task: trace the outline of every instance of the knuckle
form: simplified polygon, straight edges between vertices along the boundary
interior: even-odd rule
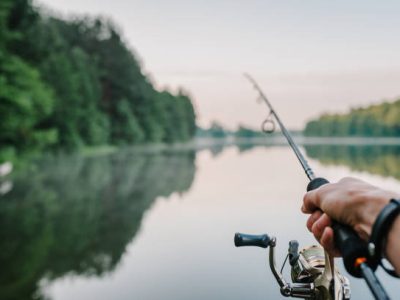
[[[317,190],[316,189],[316,194],[318,201],[319,202],[323,200],[326,200],[332,192],[336,190],[337,186],[338,185],[334,183],[330,183],[322,186]]]
[[[303,203],[306,203],[307,199],[308,201],[309,193],[305,193],[303,197]]]
[[[350,176],[346,176],[339,180],[339,183],[347,183],[352,182],[356,179],[355,178]]]
[[[316,190],[316,197],[318,200],[318,201],[322,199],[326,193],[326,192],[330,190],[330,185],[332,184],[327,184],[322,186]]]

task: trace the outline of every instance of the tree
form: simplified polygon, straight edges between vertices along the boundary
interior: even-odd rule
[[[400,100],[390,103],[384,102],[381,104],[368,106],[370,107],[352,109],[349,113],[343,114],[325,114],[314,120],[312,120],[307,123],[304,131],[305,135],[312,136],[400,136],[400,124],[398,120],[400,120]]]
[[[45,118],[51,114],[54,102],[52,94],[48,87],[41,82],[40,77],[37,71],[27,65],[18,58],[10,55],[5,59],[3,54],[0,64],[0,120],[0,133],[1,131],[0,142],[1,145],[13,145],[19,147],[30,147],[37,143],[41,146],[45,146],[57,142],[57,137],[56,132],[51,128],[42,128],[41,123]]]
[[[2,120],[0,135],[1,148],[10,147],[14,150],[62,148],[73,149],[88,145],[186,141],[193,137],[196,129],[194,108],[189,96],[181,91],[177,95],[166,91],[158,92],[144,74],[140,62],[133,51],[127,46],[117,26],[110,19],[85,17],[65,20],[43,14],[34,8],[30,0],[3,0],[0,4],[0,94],[1,98],[0,113]]]

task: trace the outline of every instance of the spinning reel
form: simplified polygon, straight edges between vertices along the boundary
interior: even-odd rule
[[[293,240],[289,242],[289,247],[287,256],[280,271],[276,268],[275,257],[276,237],[270,238],[267,234],[261,235],[252,235],[236,233],[234,240],[236,247],[247,246],[255,246],[263,248],[269,248],[269,262],[270,268],[280,287],[280,291],[283,296],[289,297],[320,300],[324,299],[335,300],[345,300],[350,299],[350,289],[349,280],[341,274],[330,259],[328,255],[325,255],[323,248],[315,245],[305,248],[299,251],[299,245],[297,241]],[[282,272],[288,260],[291,267],[291,275],[292,283],[287,282],[283,276]]]

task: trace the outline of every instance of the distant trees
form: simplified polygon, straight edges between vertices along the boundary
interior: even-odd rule
[[[364,108],[352,109],[348,114],[325,114],[318,118],[307,123],[304,132],[305,135],[310,136],[400,136],[400,100],[390,103],[386,102],[378,105],[374,105]]]
[[[241,124],[235,133],[235,137],[242,138],[248,138],[261,137],[265,136],[265,133],[261,131],[257,131],[249,128],[242,125]]]
[[[217,121],[213,121],[210,126],[209,128],[198,128],[196,133],[197,137],[202,138],[225,138],[233,135],[233,132],[232,132],[227,129]]]
[[[197,137],[204,138],[225,138],[229,137],[236,138],[247,138],[264,137],[265,133],[261,131],[252,129],[243,125],[239,125],[239,127],[235,130],[229,130],[219,123],[215,121],[213,121],[210,126],[210,127],[206,129],[202,128],[197,128]]]
[[[2,0],[0,4],[0,120],[0,150],[21,151],[28,149],[44,149],[61,147],[73,149],[86,145],[113,144],[131,144],[147,142],[165,142],[186,141],[195,134],[195,114],[191,100],[187,93],[182,91],[175,95],[167,91],[157,91],[143,72],[139,62],[123,40],[117,28],[111,21],[106,19],[85,17],[71,20],[65,20],[42,14],[33,7],[30,0]]]

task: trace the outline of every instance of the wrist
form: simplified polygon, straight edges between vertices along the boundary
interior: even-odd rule
[[[396,242],[396,235],[393,235],[393,231],[398,232],[394,225],[399,226],[398,222],[400,211],[400,200],[391,199],[389,204],[386,205],[379,214],[374,224],[372,229],[372,233],[368,245],[369,256],[369,261],[371,265],[376,266],[381,263],[381,259],[385,256],[386,250],[393,249],[393,243]],[[383,264],[382,266],[387,273],[394,275],[393,270],[388,270]]]
[[[398,260],[399,247],[400,243],[400,218],[398,215],[397,217],[394,221],[392,226],[389,232],[388,233],[386,243],[384,246],[383,252],[385,257],[386,258],[393,263],[394,261]],[[400,269],[397,265],[396,271],[400,274]]]
[[[383,209],[390,201],[390,199],[400,199],[399,195],[397,194],[382,190],[375,190],[362,196],[361,203],[362,209],[358,209],[359,213],[355,227],[355,229],[364,240],[368,240],[371,234],[372,228],[379,214]]]

